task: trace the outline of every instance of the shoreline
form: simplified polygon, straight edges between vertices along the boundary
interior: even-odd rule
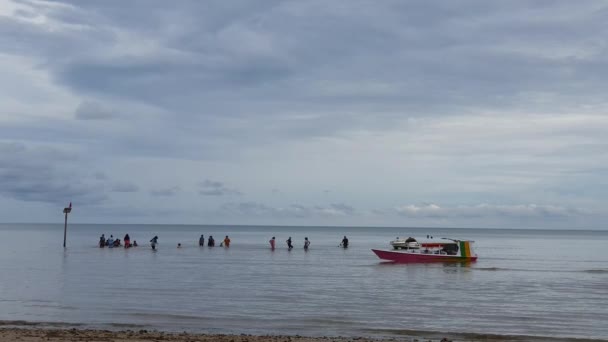
[[[591,342],[608,341],[607,339],[599,339],[529,336],[464,333],[448,333],[413,331],[405,331],[393,332],[393,336],[380,337],[360,336],[355,337],[341,336],[322,336],[280,335],[221,334],[207,333],[173,332],[143,329],[135,330],[111,330],[71,327],[61,326],[63,327],[41,326],[34,322],[17,322],[9,323],[0,321],[0,341],[41,342],[45,341],[58,342],[69,341],[73,342],[88,341],[139,342],[158,341],[181,342],[286,342],[393,342],[397,341],[410,342],[515,342],[564,342],[568,341],[577,342]]]
[[[169,341],[176,342],[302,342],[393,342],[397,341],[452,342],[461,341],[451,339],[397,338],[338,337],[311,337],[296,335],[268,335],[262,336],[242,334],[209,334],[164,332],[155,330],[151,331],[143,329],[135,331],[131,330],[98,330],[94,329],[22,327],[16,328],[0,327],[0,341],[12,341],[33,342],[52,341],[56,342],[98,341],[127,342]]]

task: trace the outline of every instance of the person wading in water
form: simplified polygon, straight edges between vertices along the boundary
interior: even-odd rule
[[[345,235],[342,241],[341,246],[341,247],[346,248],[348,248],[349,241]]]
[[[158,236],[153,237],[150,241],[151,245],[151,246],[153,250],[156,250],[156,246],[158,243]]]
[[[286,240],[288,247],[288,248],[290,251],[293,247],[291,237],[289,237],[287,241]]]

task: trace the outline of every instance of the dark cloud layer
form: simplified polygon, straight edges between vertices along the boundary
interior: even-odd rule
[[[75,112],[75,118],[79,120],[105,120],[113,118],[115,115],[113,112],[104,107],[100,104],[95,102],[86,101],[81,103],[78,107]]]
[[[150,193],[151,195],[156,196],[166,197],[175,196],[179,191],[180,193],[181,189],[179,186],[173,186],[173,187],[151,190]]]
[[[31,148],[19,143],[0,143],[0,193],[7,197],[25,201],[43,202],[58,205],[72,201],[83,205],[98,204],[106,199],[103,188],[88,182],[79,175],[71,170],[63,170],[58,163],[72,164],[77,160],[77,156],[69,152],[45,147]]]
[[[199,184],[199,194],[205,196],[213,196],[236,195],[241,195],[241,193],[237,190],[226,187],[222,182],[209,180],[205,180]]]
[[[572,3],[519,2],[507,4],[477,2],[385,2],[359,1],[354,4],[317,2],[270,2],[262,4],[232,4],[227,6],[218,2],[183,2],[177,7],[165,2],[147,2],[143,9],[140,4],[109,1],[101,3],[75,1],[68,7],[31,6],[66,29],[50,32],[21,21],[5,21],[0,27],[14,29],[4,46],[45,41],[64,48],[30,51],[48,59],[46,66],[60,83],[78,93],[116,97],[153,104],[173,111],[180,119],[195,120],[199,116],[266,117],[302,102],[317,112],[332,112],[317,119],[316,124],[331,122],[333,115],[347,115],[351,109],[361,105],[399,110],[408,109],[418,115],[482,105],[539,106],[538,97],[568,94],[571,100],[590,101],[606,90],[606,63],[603,57],[606,8],[601,2],[588,2],[584,8]],[[84,44],[81,35],[74,34],[71,24],[98,38]],[[359,117],[351,117],[341,124],[358,123]],[[120,32],[133,36],[133,45]]]
[[[135,192],[139,191],[139,187],[135,184],[127,182],[117,182],[112,185],[111,190],[111,191],[116,192],[120,192],[124,193]]]

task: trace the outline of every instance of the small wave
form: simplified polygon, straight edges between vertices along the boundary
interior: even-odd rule
[[[591,270],[587,270],[581,271],[585,273],[598,274],[608,274],[608,269],[589,269]]]
[[[104,324],[106,325],[113,328],[122,329],[137,329],[147,327],[147,326],[142,324],[126,323],[107,323],[109,324]]]
[[[544,272],[557,273],[555,272],[562,273],[580,273],[601,274],[608,274],[608,269],[600,269],[578,270],[557,270],[535,269],[524,269],[512,268],[490,267],[476,267],[471,270],[482,271],[507,271],[530,272]]]
[[[474,270],[487,271],[510,271],[515,269],[504,268],[494,267],[486,267],[484,268],[473,268]]]
[[[574,271],[560,270],[556,270],[536,269],[514,268],[489,267],[485,267],[487,268],[472,268],[473,270],[488,271],[507,271],[528,272],[546,272],[550,273],[561,272],[572,272]]]
[[[380,333],[382,337],[401,336],[429,339],[438,339],[443,337],[447,337],[460,340],[475,342],[501,341],[502,342],[545,342],[549,341],[556,342],[595,342],[606,341],[601,339],[573,337],[550,336],[534,335],[495,334],[491,333],[479,333],[457,332],[446,332],[423,330],[397,329],[359,329],[362,331],[376,333]]]
[[[125,313],[121,315],[152,319],[171,320],[183,320],[198,321],[202,320],[209,319],[208,317],[177,314],[169,314],[151,313],[136,312],[132,313]]]
[[[84,326],[84,324],[79,323],[57,322],[40,322],[20,320],[0,320],[0,326],[9,326],[22,327],[29,326],[52,327],[71,327]]]
[[[42,308],[51,308],[55,309],[72,310],[76,310],[80,309],[78,307],[61,305],[56,304],[52,305],[42,304],[24,304],[25,307]]]

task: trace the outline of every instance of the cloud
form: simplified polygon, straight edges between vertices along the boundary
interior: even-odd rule
[[[173,187],[157,189],[155,190],[151,190],[150,193],[151,195],[156,196],[164,197],[175,196],[179,191],[180,193],[181,189],[179,186],[173,186]]]
[[[199,183],[199,194],[206,196],[213,196],[236,195],[241,195],[241,193],[237,190],[226,187],[223,182],[208,180]]]
[[[422,225],[455,218],[498,226],[516,217],[541,223],[543,217],[562,217],[577,227],[603,227],[603,221],[572,208],[586,208],[597,213],[608,204],[607,165],[608,106],[604,99],[608,86],[605,25],[606,5],[603,1],[572,2],[402,1],[367,2],[333,1],[184,1],[176,5],[158,0],[145,2],[56,0],[52,1],[5,1],[0,8],[0,104],[0,135],[4,142],[22,144],[0,156],[4,179],[0,179],[0,195],[6,198],[49,203],[55,198],[76,197],[100,207],[115,203],[128,208],[141,205],[138,215],[145,221],[146,212],[158,212],[160,201],[148,197],[168,196],[185,211],[174,214],[179,219],[193,218],[201,207],[213,208],[242,192],[247,201],[226,204],[225,211],[238,213],[242,223],[265,216],[315,224],[339,216],[344,223],[397,224],[407,221]],[[422,205],[392,209],[397,203],[412,203],[441,197],[439,209]],[[192,191],[168,186],[176,181],[197,186]],[[470,203],[508,203],[481,208]],[[123,191],[145,189],[135,196]],[[210,178],[199,183],[201,173]]]
[[[354,207],[341,203],[334,203],[336,204],[331,204],[327,207],[315,207],[314,209],[319,212],[323,215],[330,216],[351,216],[356,215],[356,211]]]
[[[420,205],[405,205],[396,208],[396,211],[402,216],[414,218],[495,218],[499,217],[518,218],[560,218],[573,217],[592,214],[588,210],[551,205],[524,204],[506,205],[501,205],[481,204],[470,206],[464,206],[442,207],[436,204],[431,203]]]
[[[111,119],[115,117],[115,113],[96,102],[87,101],[83,101],[78,107],[75,112],[76,119],[81,120],[106,120]]]
[[[605,82],[589,71],[603,66],[602,45],[588,42],[603,38],[595,28],[604,21],[598,13],[599,3],[586,6],[536,4],[527,2],[509,5],[472,2],[457,5],[449,3],[388,3],[381,5],[367,3],[351,6],[313,1],[304,4],[293,1],[256,4],[240,3],[229,9],[219,4],[188,2],[176,7],[160,2],[150,3],[143,12],[139,6],[110,1],[105,4],[66,2],[52,6],[35,2],[19,4],[30,16],[45,18],[39,22],[10,17],[3,24],[16,34],[6,36],[5,46],[22,45],[18,52],[44,56],[50,61],[44,65],[60,84],[78,94],[111,97],[151,104],[171,110],[183,120],[196,121],[204,117],[218,120],[226,115],[246,120],[309,115],[311,120],[300,120],[293,126],[286,120],[282,124],[296,131],[305,126],[307,134],[330,133],[343,129],[366,128],[376,120],[367,120],[365,112],[374,111],[374,119],[396,120],[395,113],[407,112],[414,116],[455,114],[470,106],[541,107],[547,100],[564,102],[559,94],[568,93],[571,98],[593,100],[605,87]],[[577,77],[585,77],[587,92],[570,91]],[[539,23],[534,11],[542,11],[548,19]],[[304,110],[293,114],[294,103]],[[201,101],[205,103],[205,111],[197,110]],[[100,39],[84,40],[88,34]],[[173,22],[170,31],[163,22]],[[36,45],[42,41],[49,42],[41,47]],[[203,17],[194,19],[193,12]]]
[[[135,184],[128,182],[117,182],[111,185],[111,191],[116,192],[120,192],[124,193],[135,192],[139,191],[139,187]]]
[[[108,178],[106,174],[102,172],[95,172],[93,176],[94,176],[95,179],[100,180],[107,180]]]
[[[7,197],[27,202],[31,201],[48,203],[58,205],[62,203],[72,201],[81,205],[91,205],[103,202],[106,198],[102,187],[88,181],[77,173],[69,171],[56,164],[57,160],[67,165],[71,165],[78,161],[77,155],[68,151],[47,147],[29,147],[22,143],[6,142],[0,142],[0,194]]]
[[[353,207],[343,204],[331,204],[328,206],[307,206],[298,204],[294,204],[284,207],[272,207],[261,203],[251,202],[240,202],[236,203],[226,203],[219,207],[218,213],[223,216],[252,217],[273,218],[317,218],[348,217],[356,215],[356,211]]]

